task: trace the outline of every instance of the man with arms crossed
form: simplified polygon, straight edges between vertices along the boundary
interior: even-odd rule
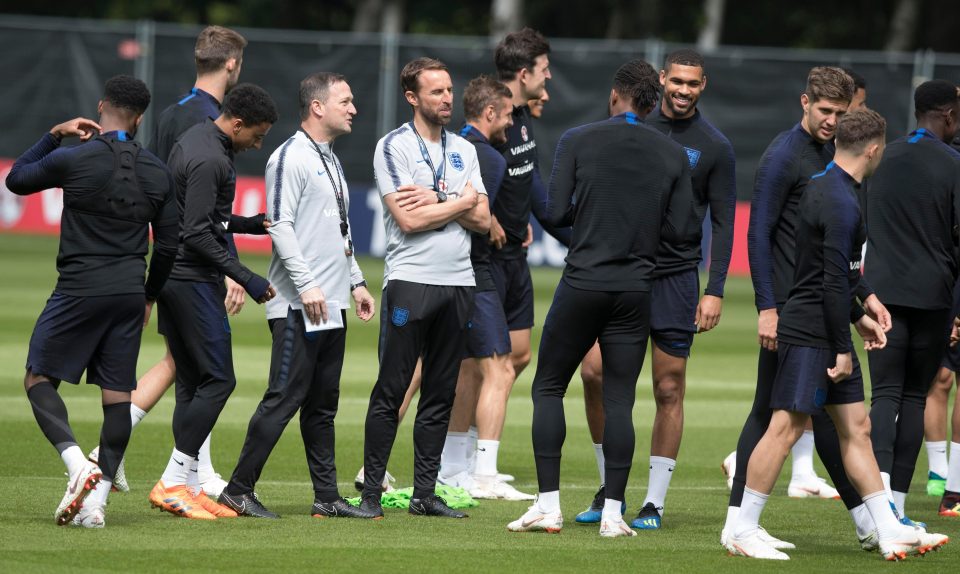
[[[441,455],[473,308],[475,279],[470,260],[470,231],[486,233],[490,225],[489,209],[474,147],[464,139],[444,129],[452,115],[453,87],[446,65],[435,59],[419,58],[408,63],[401,72],[401,88],[413,111],[413,120],[386,135],[378,142],[374,159],[375,175],[384,205],[383,216],[388,240],[385,262],[385,285],[381,307],[380,366],[378,379],[372,391],[365,424],[363,510],[382,518],[380,499],[386,466],[396,436],[399,411],[419,358],[423,356],[421,389],[414,428],[414,490],[409,509],[410,514],[462,518],[467,515],[448,507],[434,492]]]
[[[270,454],[293,415],[300,409],[300,427],[314,490],[313,517],[374,517],[347,503],[338,492],[334,454],[335,440],[334,420],[337,409],[346,338],[346,311],[351,293],[360,319],[368,322],[374,313],[374,300],[367,291],[361,270],[354,259],[348,221],[349,194],[339,161],[332,149],[335,138],[350,133],[356,111],[351,90],[342,74],[315,73],[302,80],[299,91],[301,128],[269,157],[266,173],[267,204],[270,214],[273,252],[267,278],[279,294],[265,305],[273,339],[269,387],[249,423],[246,440],[230,481],[218,501],[244,516],[276,518],[254,495],[255,487]]]

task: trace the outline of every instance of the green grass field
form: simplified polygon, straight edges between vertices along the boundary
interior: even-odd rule
[[[790,500],[785,494],[788,476],[782,476],[762,520],[770,532],[797,543],[790,562],[773,564],[730,558],[718,543],[728,492],[719,470],[720,461],[733,449],[753,395],[756,355],[755,318],[749,281],[737,277],[728,281],[724,314],[718,331],[698,337],[688,371],[685,437],[666,506],[663,529],[628,539],[602,540],[594,527],[574,524],[574,515],[588,505],[597,486],[597,471],[583,411],[581,386],[576,378],[566,401],[568,432],[562,470],[562,507],[568,523],[560,535],[508,533],[504,525],[524,512],[527,503],[484,501],[464,522],[419,518],[390,509],[384,521],[315,520],[307,514],[313,498],[298,428],[294,421],[274,452],[256,489],[267,506],[283,516],[282,521],[230,520],[202,523],[175,518],[151,509],[146,496],[162,472],[172,446],[171,419],[174,398],[170,392],[134,432],[127,454],[127,473],[132,492],[111,494],[105,531],[57,527],[51,517],[64,489],[63,465],[37,427],[22,387],[23,367],[32,326],[55,283],[56,239],[2,234],[0,244],[0,410],[0,474],[4,488],[0,506],[0,572],[204,571],[487,572],[629,571],[696,572],[725,570],[854,571],[883,567],[879,555],[860,552],[849,518],[840,501]],[[249,419],[265,387],[269,361],[269,337],[262,309],[250,303],[232,322],[238,386],[213,433],[214,466],[227,478],[235,464]],[[337,424],[337,449],[341,494],[353,496],[352,479],[362,460],[363,424],[369,393],[376,377],[376,320],[366,325],[351,317]],[[500,470],[517,476],[515,485],[523,491],[537,490],[529,431],[532,408],[529,392],[537,358],[518,380],[510,406],[500,454]],[[650,425],[654,411],[648,370],[641,376],[635,414],[638,446],[627,495],[631,518],[645,493]],[[102,416],[97,389],[64,385],[62,390],[80,446],[87,450],[96,445]],[[907,514],[948,535],[960,532],[960,523],[936,516],[936,500],[924,495],[926,456],[922,453]],[[412,415],[401,427],[389,469],[407,487],[412,477]],[[534,272],[537,323],[542,325],[560,272],[540,268]],[[889,568],[942,572],[958,563],[956,542],[940,553]],[[164,354],[153,318],[140,351],[139,373],[145,371]],[[361,262],[378,301],[382,262],[369,258]],[[267,258],[246,257],[246,264],[263,273]],[[540,336],[534,329],[534,350]]]

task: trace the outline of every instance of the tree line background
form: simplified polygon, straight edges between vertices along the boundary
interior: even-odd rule
[[[528,24],[550,37],[626,39],[658,38],[669,42],[696,43],[705,51],[720,44],[730,45],[879,50],[907,50],[926,49],[960,53],[960,0],[809,0],[794,2],[759,0],[599,0],[560,3],[555,0],[326,0],[317,3],[298,0],[151,0],[133,3],[126,0],[86,0],[82,2],[25,3],[20,0],[0,0],[0,13],[134,20],[141,19],[191,24],[343,31],[496,36]]]

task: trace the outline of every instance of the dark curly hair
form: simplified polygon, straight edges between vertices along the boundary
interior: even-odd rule
[[[103,100],[118,108],[129,110],[138,115],[143,114],[151,102],[151,95],[145,83],[137,78],[127,75],[117,75],[107,80],[104,86]]]
[[[223,105],[223,114],[227,117],[233,119],[240,119],[248,126],[264,124],[273,124],[279,119],[275,104],[270,95],[262,88],[256,85],[248,83],[244,83],[236,86],[227,93]]]
[[[657,105],[661,94],[661,87],[658,74],[650,64],[641,59],[634,59],[622,65],[617,71],[613,80],[613,88],[621,96],[629,99],[632,103],[635,110],[640,111],[652,108]]]
[[[958,100],[957,87],[951,82],[944,80],[932,80],[920,84],[916,89],[914,95],[915,113],[919,115],[934,111],[942,111],[957,104]]]

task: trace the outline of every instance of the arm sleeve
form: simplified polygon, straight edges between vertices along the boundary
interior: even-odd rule
[[[265,173],[265,183],[267,191],[267,204],[271,212],[271,225],[268,231],[272,241],[274,250],[299,293],[319,286],[304,257],[295,233],[294,227],[301,197],[307,181],[302,164],[293,157],[288,156],[277,161],[272,160],[268,163]]]
[[[469,180],[472,184],[475,190],[480,194],[487,195],[488,203],[490,200],[489,193],[487,189],[487,183],[483,176],[479,161],[479,155],[474,148],[471,148],[472,153],[465,152],[468,165],[469,175]]]
[[[168,190],[164,202],[152,221],[151,226],[153,231],[154,245],[151,257],[148,277],[144,287],[146,297],[151,300],[156,300],[172,269],[177,256],[179,229],[179,220],[175,198],[173,177],[164,169],[168,182]]]
[[[849,269],[850,252],[853,246],[854,222],[848,207],[825,199],[821,206],[819,216],[823,231],[823,290],[824,319],[827,331],[827,337],[833,352],[840,354],[850,352],[853,347],[848,321],[854,317],[854,307],[859,307],[850,288]]]
[[[59,149],[60,142],[52,134],[47,133],[29,149],[16,160],[6,178],[6,186],[12,192],[19,195],[27,195],[47,189],[61,186],[68,166],[70,148]]]
[[[733,246],[734,224],[736,209],[736,180],[734,151],[727,142],[709,176],[707,189],[712,229],[709,280],[705,293],[722,298]]]
[[[216,207],[216,203],[220,180],[225,176],[225,167],[219,162],[209,161],[194,162],[188,167],[189,171],[187,178],[183,219],[183,240],[185,248],[238,283],[246,286],[256,276],[218,243],[212,230]]]
[[[374,155],[374,172],[376,181],[381,197],[393,193],[402,185],[413,184],[414,179],[409,167],[409,161],[395,143],[395,139],[399,137],[394,131],[379,142]]]
[[[861,274],[859,278],[855,292],[855,296],[861,301],[866,300],[870,296],[875,294],[874,289],[870,286],[865,277]]]
[[[484,145],[477,148],[477,157],[481,178],[488,197],[488,201],[492,204],[496,197],[502,183],[506,167],[506,162],[502,155],[498,153],[491,147]]]
[[[564,227],[574,225],[575,207],[572,201],[576,183],[575,178],[576,163],[572,133],[568,131],[561,138],[557,145],[549,187],[545,220],[551,225]]]
[[[236,233],[254,235],[266,235],[268,232],[263,225],[266,215],[262,213],[255,216],[247,217],[235,214],[231,214],[228,230],[231,233]]]
[[[798,177],[798,169],[794,156],[786,146],[780,145],[763,156],[757,171],[753,193],[748,231],[748,257],[755,294],[755,303],[758,310],[776,308],[776,300],[774,291],[773,250],[773,234],[792,187]]]
[[[539,167],[535,166],[532,176],[531,193],[531,212],[540,224],[543,229],[563,245],[569,247],[572,235],[572,229],[569,227],[560,227],[552,225],[548,220],[547,215],[548,195],[540,174]]]

